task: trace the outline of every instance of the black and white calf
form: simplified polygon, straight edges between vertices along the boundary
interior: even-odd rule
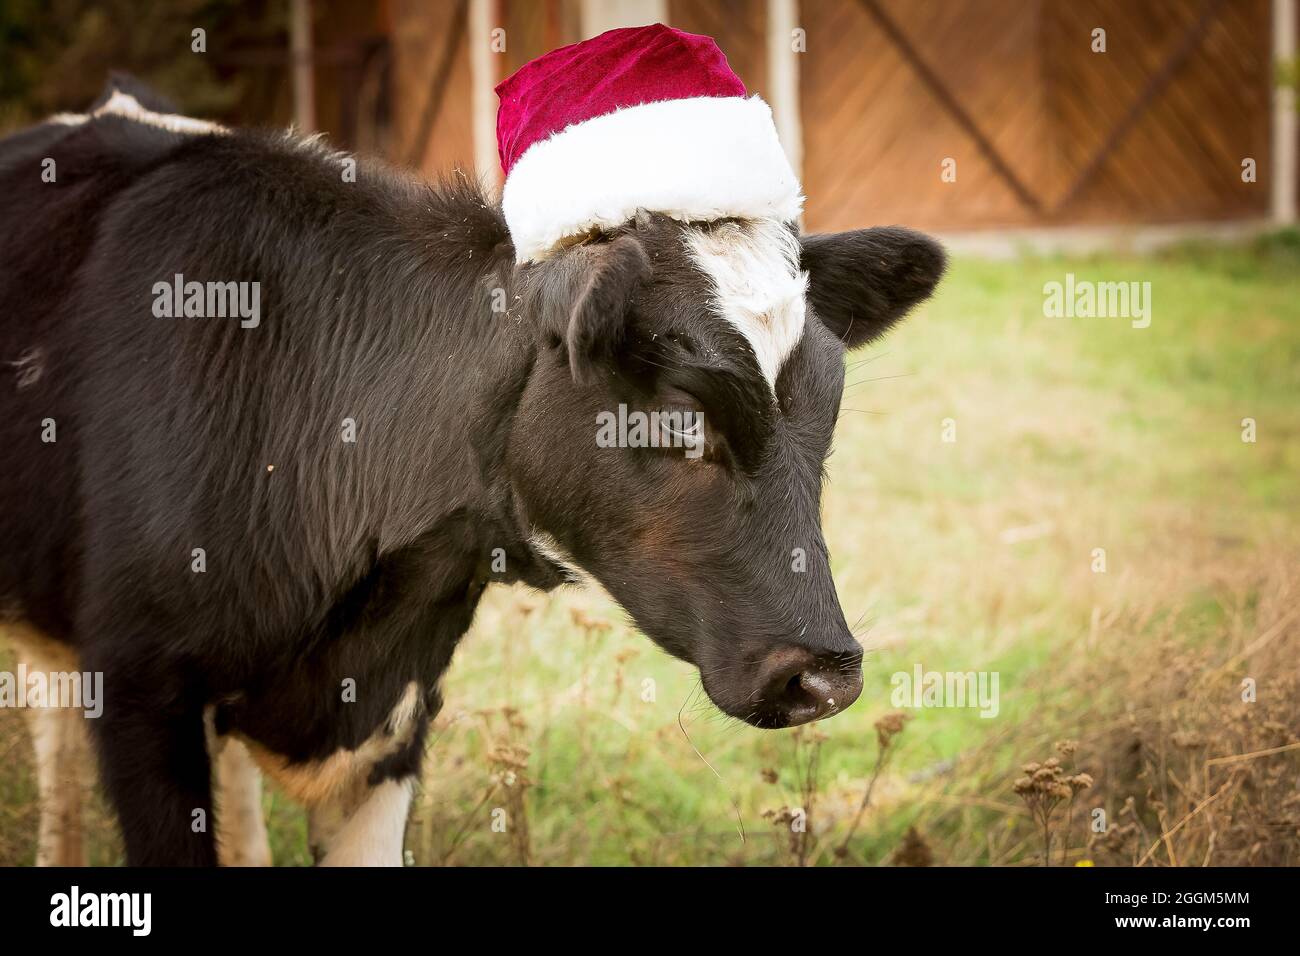
[[[266,862],[252,761],[311,809],[313,847],[326,862],[399,864],[404,821],[443,674],[487,584],[512,580],[549,590],[581,572],[602,584],[660,647],[698,667],[707,693],[724,712],[761,727],[787,727],[849,706],[861,691],[860,653],[838,604],[818,517],[824,465],[841,401],[845,350],[873,340],[932,290],[945,265],[935,242],[898,227],[801,238],[789,222],[738,219],[687,224],[650,212],[540,262],[519,266],[499,208],[468,184],[432,186],[373,163],[353,164],[313,140],[221,128],[170,114],[165,102],[115,90],[86,116],[63,116],[0,141],[0,448],[0,627],[37,666],[103,672],[103,716],[47,711],[35,717],[44,803],[42,860],[72,862],[77,792],[65,786],[87,722],[132,864],[215,864],[214,835],[193,821],[213,813],[215,771],[220,829],[254,834],[223,846],[223,859]],[[704,454],[694,459],[673,448],[604,448],[595,441],[597,415],[620,407],[703,411]],[[196,306],[190,315],[159,317],[157,286],[184,283],[258,283],[260,318],[255,325]],[[792,573],[793,549],[806,553],[806,572]]]

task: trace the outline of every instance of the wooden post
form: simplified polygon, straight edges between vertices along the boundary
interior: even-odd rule
[[[801,53],[794,50],[794,31],[798,26],[798,0],[767,0],[766,30],[768,90],[779,139],[797,177],[801,177],[803,146],[799,78]]]
[[[1280,225],[1296,223],[1297,217],[1297,180],[1300,175],[1297,163],[1297,106],[1295,89],[1285,89],[1275,84],[1273,90],[1271,209],[1273,221]],[[1297,13],[1295,0],[1273,0],[1272,6],[1273,60],[1275,64],[1285,60],[1293,60],[1296,56]]]
[[[495,0],[471,0],[468,27],[469,57],[471,77],[472,99],[471,107],[475,172],[480,181],[488,188],[496,188],[500,182],[500,168],[496,145],[496,99],[494,90],[497,80],[497,55],[491,48],[493,27],[500,26]]]
[[[316,119],[312,54],[312,31],[311,0],[292,0],[290,29],[291,35],[292,86],[294,113],[294,125],[300,134],[310,134],[316,130]]]

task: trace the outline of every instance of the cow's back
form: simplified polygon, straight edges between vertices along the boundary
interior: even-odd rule
[[[116,197],[184,141],[181,135],[116,117],[61,116],[0,140],[0,317],[0,529],[0,619],[25,619],[49,635],[66,639],[70,632],[69,612],[77,591],[80,433],[74,390],[77,374],[72,316],[84,266],[96,241],[100,219]]]
[[[73,613],[100,620],[106,603],[168,609],[158,629],[183,627],[196,643],[217,632],[294,638],[325,614],[383,552],[402,547],[474,493],[475,472],[461,417],[464,362],[493,325],[466,326],[463,315],[485,313],[483,271],[512,256],[498,212],[470,187],[442,192],[373,164],[364,170],[311,139],[207,127],[184,117],[94,115],[83,122],[51,123],[0,143],[0,219],[19,225],[0,240],[7,267],[0,278],[0,360],[1,391],[0,442],[10,459],[0,480],[0,602],[53,635],[71,633]],[[158,285],[257,284],[262,318],[250,328],[237,315],[196,317],[158,311]],[[344,421],[360,422],[364,441],[343,440]],[[197,548],[206,553],[207,574],[190,574]],[[54,159],[55,183],[41,182],[44,158]],[[56,442],[42,441],[47,420],[53,420]]]

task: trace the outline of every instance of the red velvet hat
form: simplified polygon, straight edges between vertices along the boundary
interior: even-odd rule
[[[757,97],[749,97],[713,39],[658,25],[614,30],[534,59],[499,85],[498,146],[505,179],[503,207],[520,262],[542,259],[570,238],[622,225],[643,209],[661,212],[687,222],[731,217],[796,219],[802,203],[801,189],[779,143],[769,108]]]

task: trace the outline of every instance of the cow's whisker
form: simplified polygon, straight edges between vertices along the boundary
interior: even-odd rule
[[[873,362],[890,354],[890,352],[883,352],[876,355],[868,357],[852,363],[846,366],[846,373],[859,367]]]
[[[735,813],[738,830],[742,844],[746,842],[746,835],[739,805],[733,794],[726,786],[726,782],[718,772],[693,742],[682,719],[682,714],[691,698],[689,696],[679,710],[677,721],[680,730],[695,754],[716,777],[721,782]],[[695,696],[693,691],[691,696]]]
[[[873,378],[862,379],[845,386],[843,391],[846,393],[851,389],[863,384],[871,383],[912,376],[916,373],[908,373],[902,373],[894,375],[881,376]]]

